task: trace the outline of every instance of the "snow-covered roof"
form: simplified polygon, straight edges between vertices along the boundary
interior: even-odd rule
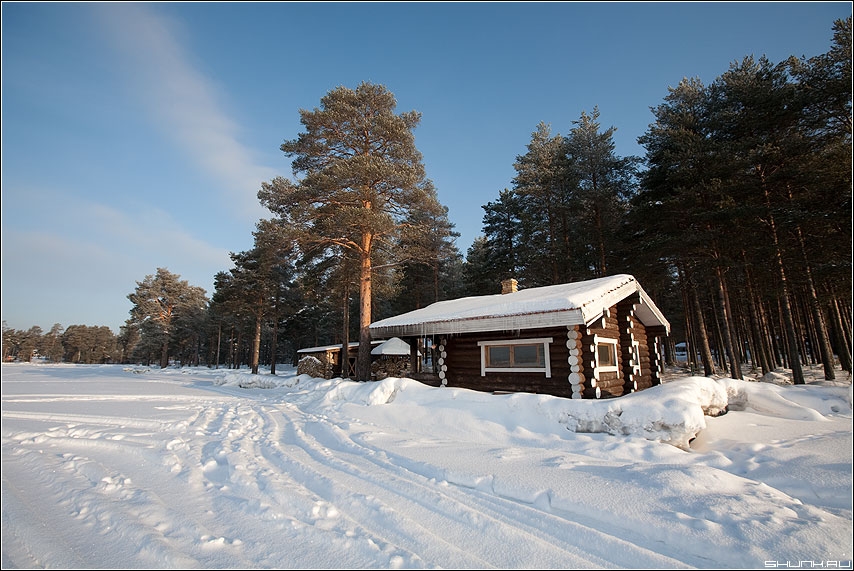
[[[304,348],[298,350],[297,353],[299,354],[310,353],[320,353],[328,351],[340,351],[342,344],[339,344]],[[360,342],[356,341],[357,342],[350,342],[348,345],[348,349],[358,348]],[[372,345],[376,345],[383,342],[381,341],[372,341]]]
[[[635,316],[646,326],[664,326],[669,333],[669,323],[633,276],[626,273],[587,281],[524,289],[512,293],[470,297],[438,302],[424,308],[372,323],[370,327],[372,335],[378,337],[416,335],[451,334],[536,328],[571,325],[586,325],[602,316],[603,311],[637,292],[641,302],[635,306]]]
[[[411,351],[410,345],[399,338],[394,337],[376,346],[371,352],[372,355],[399,356],[409,356]]]

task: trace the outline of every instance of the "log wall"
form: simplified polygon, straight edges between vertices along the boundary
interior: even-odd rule
[[[438,385],[457,387],[489,392],[522,392],[539,393],[572,398],[604,398],[621,396],[660,383],[661,361],[657,343],[662,332],[657,330],[648,331],[634,313],[635,305],[641,301],[635,294],[606,310],[601,317],[588,325],[513,331],[450,335],[439,338],[436,353],[435,378]],[[544,338],[554,339],[549,346],[551,369],[551,375],[548,379],[543,372],[491,372],[481,375],[481,348],[477,342],[487,341]],[[596,367],[596,337],[617,340],[618,371],[598,371]]]
[[[664,357],[662,344],[667,333],[664,327],[651,327],[646,329],[648,337],[648,341],[650,360],[650,381],[653,386],[661,383],[662,377],[664,370]]]
[[[569,380],[570,366],[568,361],[569,351],[567,344],[567,327],[506,332],[486,332],[477,334],[446,337],[440,340],[438,354],[439,375],[443,385],[467,388],[475,390],[491,392],[526,392],[548,394],[565,397],[572,397],[572,391]],[[550,337],[554,340],[549,346],[551,369],[551,377],[547,378],[543,372],[488,372],[485,376],[481,376],[481,348],[477,343],[483,341],[539,338]]]
[[[613,306],[604,312],[602,317],[596,320],[583,330],[582,342],[584,350],[583,355],[585,366],[588,371],[588,381],[582,394],[584,398],[601,398],[621,396],[624,392],[624,384],[619,371],[613,372],[596,372],[596,348],[595,337],[617,339],[618,367],[622,370],[621,358],[624,352],[624,347],[621,341],[617,306]]]

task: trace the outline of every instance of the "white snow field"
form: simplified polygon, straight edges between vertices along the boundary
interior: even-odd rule
[[[119,366],[4,364],[2,368],[2,568],[297,568],[301,569],[382,568],[817,568],[852,568],[852,380],[842,371],[835,382],[812,380],[807,385],[674,376],[658,387],[616,399],[584,401],[529,394],[496,395],[459,389],[430,387],[406,378],[369,383],[309,378],[283,366],[276,375],[199,368],[165,369]]]

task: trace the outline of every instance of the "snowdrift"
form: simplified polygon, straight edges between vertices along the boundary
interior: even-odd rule
[[[706,426],[706,418],[720,416],[728,411],[749,409],[794,419],[817,420],[822,418],[822,403],[793,401],[789,389],[782,394],[781,389],[786,384],[709,378],[700,376],[682,377],[645,390],[614,399],[596,400],[575,400],[545,395],[522,393],[498,395],[457,388],[427,386],[409,378],[387,378],[381,381],[365,383],[341,379],[319,379],[307,375],[287,376],[253,375],[246,372],[230,372],[217,378],[216,384],[250,388],[298,387],[302,392],[312,393],[321,406],[340,406],[345,403],[368,406],[401,404],[400,395],[409,395],[418,403],[428,399],[432,406],[442,409],[469,408],[471,412],[485,405],[490,409],[489,416],[506,416],[508,425],[518,422],[537,425],[539,431],[566,430],[577,433],[604,433],[620,436],[640,437],[687,449],[690,443]],[[837,387],[833,390],[835,396],[847,389]],[[850,410],[851,401],[849,385],[847,398]],[[520,411],[533,411],[531,415],[520,414]],[[827,413],[841,411],[828,409]],[[532,416],[539,420],[531,423]]]

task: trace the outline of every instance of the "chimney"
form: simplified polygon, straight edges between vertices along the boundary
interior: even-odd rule
[[[501,281],[502,290],[501,294],[506,294],[516,292],[518,291],[517,285],[518,283],[516,279],[511,278]]]

